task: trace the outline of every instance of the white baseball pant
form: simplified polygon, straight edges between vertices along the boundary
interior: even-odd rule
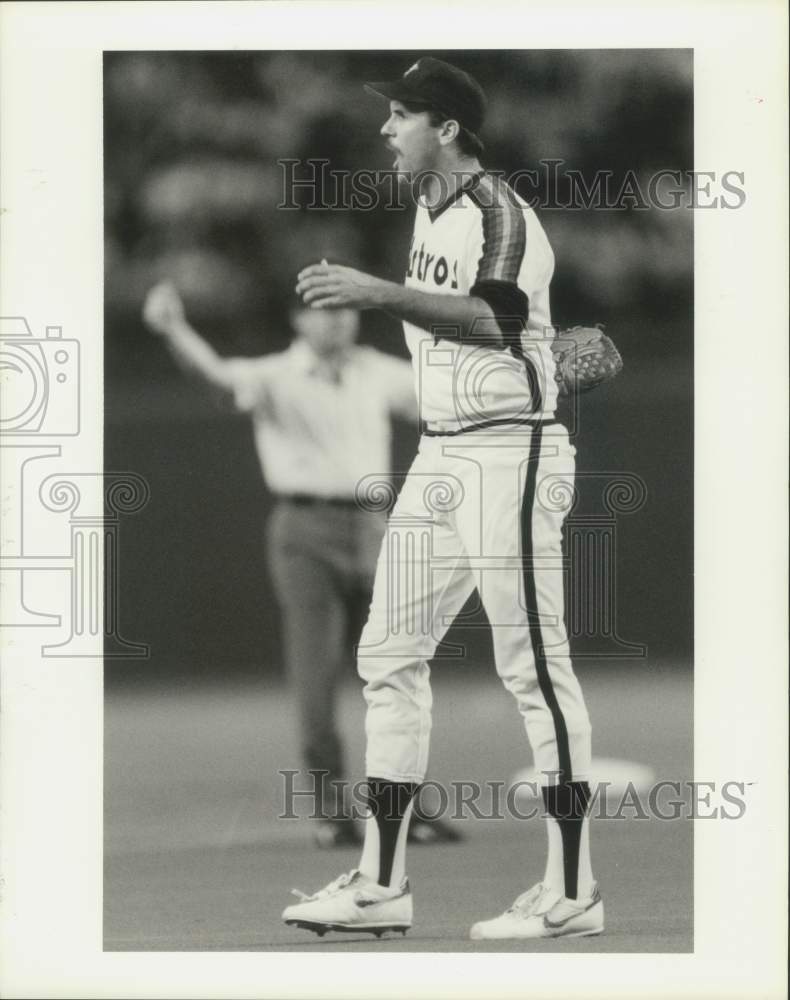
[[[474,431],[453,436],[425,436],[390,517],[378,564],[370,613],[359,644],[358,670],[365,683],[368,776],[403,782],[422,782],[427,769],[432,705],[428,661],[476,585],[492,628],[497,673],[516,700],[543,784],[590,780],[590,723],[579,683],[572,669],[564,620],[562,523],[572,504],[576,452],[563,425],[550,423],[541,427]]]

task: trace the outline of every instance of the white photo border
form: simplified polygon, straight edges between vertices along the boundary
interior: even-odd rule
[[[738,822],[697,823],[695,830],[695,952],[678,955],[420,954],[324,954],[178,954],[102,953],[102,660],[41,659],[35,628],[3,635],[2,712],[2,991],[6,996],[177,997],[368,997],[374,981],[377,996],[693,997],[784,996],[787,868],[787,579],[786,575],[787,387],[787,6],[777,3],[452,4],[299,2],[7,3],[0,11],[2,38],[2,315],[25,316],[36,333],[55,323],[82,344],[84,426],[78,438],[63,444],[76,472],[94,473],[102,463],[102,55],[104,50],[519,48],[694,48],[695,168],[744,172],[747,201],[739,211],[697,211],[695,221],[695,551],[696,569],[695,776],[699,781],[754,780],[746,816]]]

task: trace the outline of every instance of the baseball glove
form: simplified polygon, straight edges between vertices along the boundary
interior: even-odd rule
[[[568,395],[572,390],[587,391],[613,378],[621,371],[623,364],[620,354],[613,342],[604,332],[601,324],[593,327],[575,326],[559,333],[551,345],[556,367],[554,378],[559,387],[560,395]]]

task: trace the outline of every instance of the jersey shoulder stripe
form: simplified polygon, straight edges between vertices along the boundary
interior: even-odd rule
[[[516,284],[526,250],[526,222],[523,209],[515,193],[499,178],[484,174],[476,186],[465,193],[479,209],[482,216],[483,238],[483,248],[475,281],[502,281]]]

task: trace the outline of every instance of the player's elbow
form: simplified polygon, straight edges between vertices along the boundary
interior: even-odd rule
[[[476,302],[482,303],[481,314],[485,312],[485,319],[480,322],[491,332],[490,336],[498,342],[499,346],[508,346],[517,341],[527,324],[529,312],[529,300],[523,290],[511,282],[487,280],[476,283],[469,292]]]
[[[498,317],[489,303],[481,297],[471,296],[472,310],[471,321],[468,325],[463,338],[464,343],[475,346],[485,346],[493,348],[502,348],[505,342],[502,328]]]

